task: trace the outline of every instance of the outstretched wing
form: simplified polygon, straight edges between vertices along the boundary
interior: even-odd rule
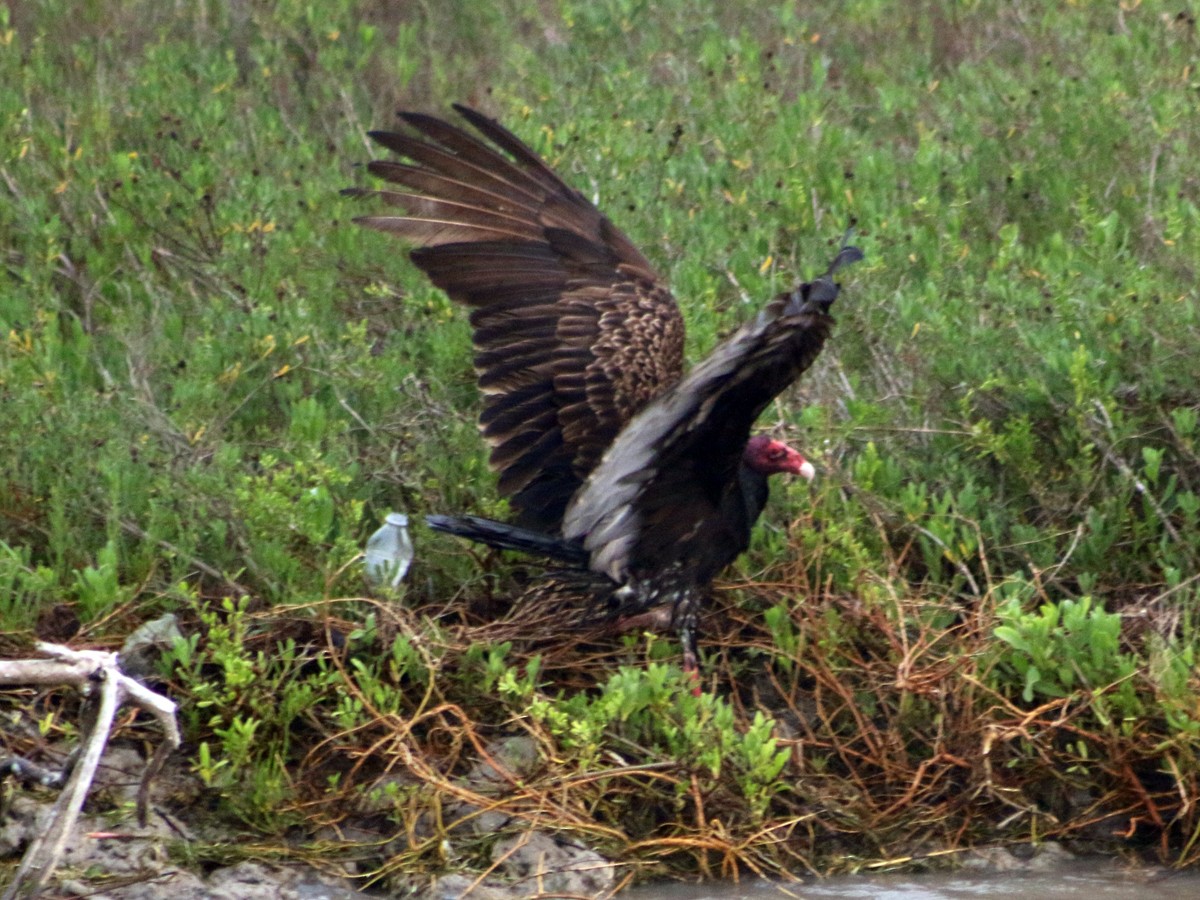
[[[359,224],[398,235],[415,246],[410,258],[450,297],[472,307],[476,372],[485,403],[479,425],[492,448],[491,464],[499,473],[499,490],[510,497],[522,526],[557,534],[566,505],[625,424],[652,399],[680,378],[685,327],[674,299],[648,261],[583,195],[567,186],[536,154],[505,128],[474,110],[456,104],[455,109],[487,141],[439,118],[411,112],[399,113],[409,132],[372,132],[371,137],[409,162],[373,161],[369,172],[400,187],[378,191],[352,190],[347,193],[376,197],[401,212],[357,218]]]
[[[861,250],[845,246],[823,276],[773,300],[757,317],[716,348],[713,353],[644,410],[620,434],[566,512],[562,534],[569,540],[582,539],[590,555],[590,567],[622,584],[646,572],[660,572],[678,564],[689,578],[702,582],[715,575],[707,559],[730,538],[720,510],[730,491],[737,490],[739,465],[754,422],[767,405],[809,367],[822,348],[834,322],[827,312],[840,291],[832,276],[839,267],[862,258]]]

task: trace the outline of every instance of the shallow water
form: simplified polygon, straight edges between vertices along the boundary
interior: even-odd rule
[[[791,897],[800,900],[987,900],[1126,900],[1193,900],[1200,897],[1200,872],[1176,873],[1159,869],[1127,869],[1112,861],[1078,861],[1047,872],[958,872],[898,875],[854,876],[788,884],[745,881],[738,885],[726,884],[641,886],[620,894],[620,900],[784,900]]]

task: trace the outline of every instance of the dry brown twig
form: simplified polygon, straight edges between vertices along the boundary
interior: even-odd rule
[[[138,820],[143,827],[146,823],[150,782],[158,774],[171,751],[179,747],[181,739],[175,715],[177,705],[121,672],[116,653],[92,650],[75,650],[61,645],[39,642],[36,647],[50,659],[11,660],[0,662],[0,685],[61,685],[74,687],[92,698],[90,713],[80,727],[81,739],[78,758],[51,814],[49,827],[29,845],[11,885],[0,900],[36,895],[49,879],[64,851],[89,790],[110,735],[117,710],[128,701],[152,714],[160,723],[166,736],[147,765],[137,796]]]

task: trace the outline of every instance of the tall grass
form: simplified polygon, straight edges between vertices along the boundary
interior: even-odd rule
[[[1198,58],[1194,19],[1155,4],[885,3],[453,3],[99,4],[40,0],[0,7],[0,239],[5,259],[0,301],[0,619],[14,653],[48,609],[68,603],[83,622],[79,641],[113,643],[166,608],[182,614],[200,657],[176,670],[181,700],[204,700],[188,734],[210,784],[238,813],[269,830],[284,777],[304,782],[303,797],[341,798],[354,735],[390,735],[366,770],[387,770],[401,745],[436,793],[490,733],[521,728],[534,732],[561,777],[625,757],[678,764],[669,783],[572,796],[569,823],[620,855],[658,857],[672,835],[681,865],[836,866],[839,852],[885,857],[920,845],[1079,830],[1099,813],[1062,801],[1075,786],[1091,790],[1103,815],[1148,820],[1164,856],[1193,862],[1199,716],[1195,709],[1200,397]],[[365,135],[403,106],[439,111],[459,99],[500,117],[626,230],[672,284],[689,324],[689,355],[697,359],[776,291],[822,268],[849,221],[856,219],[869,262],[848,275],[835,336],[818,365],[763,421],[803,446],[821,471],[816,489],[782,487],[708,625],[711,708],[669,691],[671,644],[636,639],[593,658],[544,644],[538,665],[473,619],[479,602],[516,594],[522,571],[420,531],[403,609],[366,602],[356,553],[387,510],[504,512],[473,424],[477,409],[465,316],[421,279],[396,243],[348,224],[361,209],[339,195],[373,153]],[[197,685],[241,653],[260,678],[214,696]],[[356,649],[354,665],[322,655],[328,618]],[[720,830],[702,815],[707,799],[737,804]],[[404,864],[425,865],[434,845],[417,844]],[[775,717],[773,738],[752,718],[756,706]],[[233,742],[253,720],[260,740]]]

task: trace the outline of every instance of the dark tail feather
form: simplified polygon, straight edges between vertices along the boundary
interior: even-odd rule
[[[588,554],[581,545],[553,536],[497,521],[475,516],[459,516],[427,515],[426,522],[430,528],[491,546],[500,549],[512,550],[541,556],[580,567],[587,566]]]

